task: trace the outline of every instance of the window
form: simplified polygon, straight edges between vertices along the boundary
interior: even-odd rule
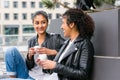
[[[27,19],[27,14],[25,13],[22,14],[22,19],[25,20]]]
[[[2,44],[3,43],[2,40],[2,36],[0,34],[0,45]],[[0,46],[0,51],[2,50],[2,47]]]
[[[24,45],[27,45],[27,41],[32,37],[30,36],[23,36],[23,39]]]
[[[16,20],[18,19],[18,14],[16,13],[13,14],[13,19]]]
[[[23,25],[23,33],[35,33],[34,28],[32,25]]]
[[[65,2],[64,1],[64,5],[67,6],[71,3]]]
[[[4,8],[9,8],[9,1],[4,1]]]
[[[49,20],[50,19],[52,19],[52,14],[50,12],[48,15]]]
[[[0,36],[1,34],[1,24],[0,26]]]
[[[16,1],[13,2],[13,7],[16,8],[18,8],[18,2]]]
[[[31,2],[31,8],[35,8],[35,2]]]
[[[57,13],[56,16],[56,18],[60,18],[61,16],[61,14]]]
[[[43,6],[42,2],[39,2],[39,8],[43,8]]]
[[[56,8],[60,8],[60,4],[57,3],[56,6]]]
[[[17,45],[18,43],[18,36],[6,36],[4,42],[5,40],[5,45]]]
[[[22,2],[22,8],[26,8],[27,7],[27,3],[26,2]]]
[[[31,17],[32,20],[34,14],[32,12]]]
[[[17,35],[18,33],[18,31],[19,25],[4,25],[4,34],[7,35]]]
[[[4,17],[5,15],[4,19],[6,20],[9,20],[9,13],[5,13]]]

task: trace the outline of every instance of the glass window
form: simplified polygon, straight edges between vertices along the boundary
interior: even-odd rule
[[[66,2],[64,2],[64,5],[68,6],[70,3]]]
[[[9,13],[5,13],[4,15],[4,19],[7,20],[9,20]]]
[[[16,1],[13,2],[13,7],[16,8],[18,8],[18,2]]]
[[[23,40],[24,44],[27,44],[27,41],[32,37],[30,36],[23,36]]]
[[[60,4],[57,3],[56,6],[56,8],[60,8]]]
[[[7,35],[18,35],[18,33],[19,25],[4,25],[4,34]]]
[[[23,25],[23,33],[35,33],[33,25]]]
[[[34,13],[31,13],[31,20],[33,17]]]
[[[4,1],[4,8],[9,8],[9,1]]]
[[[0,26],[0,35],[1,33],[1,24]]]
[[[6,36],[5,39],[5,45],[17,45],[18,43],[18,36]]]
[[[31,8],[35,8],[35,2],[31,2]]]
[[[22,19],[25,20],[27,19],[27,14],[25,13],[22,14]]]
[[[60,18],[61,16],[61,14],[57,13],[56,16],[56,18]]]
[[[0,34],[0,45],[2,44],[2,36]],[[1,47],[1,45],[0,47],[0,52],[2,48]]]
[[[43,8],[43,6],[42,2],[39,2],[39,8]]]
[[[52,14],[50,12],[48,15],[49,20],[50,19],[52,19]]]
[[[13,14],[13,19],[16,20],[18,19],[18,14],[16,13]]]
[[[26,8],[27,7],[27,3],[26,2],[22,2],[22,8]]]

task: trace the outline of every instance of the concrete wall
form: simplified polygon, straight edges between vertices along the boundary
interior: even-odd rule
[[[92,13],[90,14],[93,19],[94,19],[96,27],[95,32],[95,34],[93,38],[93,43],[95,47],[95,57],[94,64],[93,75],[92,80],[120,80],[120,39],[119,41],[120,37],[120,33],[119,29],[120,25],[120,10],[118,9],[115,9],[111,10],[107,10],[102,12]]]
[[[119,16],[118,13],[120,10],[116,9],[112,9],[114,10],[109,10],[101,12],[92,13],[90,14],[94,20],[95,22],[96,27],[95,32],[94,38],[93,41],[95,42],[93,42],[95,46],[96,55],[105,56],[114,56],[118,57],[116,56],[120,55],[120,53],[118,47],[119,43],[118,45],[119,35],[118,36],[119,31],[119,24],[118,20]]]
[[[95,50],[94,63],[92,78],[91,80],[120,80],[120,33],[119,29],[120,25],[120,9],[114,9],[112,10],[108,10],[100,12],[91,13],[89,14],[93,19],[95,22],[95,27],[96,25],[94,36],[92,39],[92,41],[94,45]],[[61,33],[59,34],[63,35],[63,34],[60,28],[61,23],[61,19],[54,20],[52,21],[51,22],[49,29],[49,32]]]

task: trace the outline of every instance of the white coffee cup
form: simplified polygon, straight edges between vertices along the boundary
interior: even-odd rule
[[[42,47],[40,46],[34,46],[35,51],[37,54],[37,49]]]
[[[47,59],[47,55],[45,54],[39,54],[39,57],[37,57],[41,60],[46,60]]]
[[[35,51],[37,48],[41,48],[41,46],[34,46]]]
[[[36,55],[37,58],[41,60],[46,60],[47,59],[47,55],[45,54],[39,54],[36,50],[39,48],[41,48],[41,46],[34,46],[34,48],[37,54]]]

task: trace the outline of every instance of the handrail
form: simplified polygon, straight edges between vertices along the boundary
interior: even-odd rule
[[[31,35],[20,35],[22,36],[16,35],[0,35],[0,46],[9,46],[13,45],[11,46],[15,45],[19,46],[20,45],[26,45],[28,40],[28,39],[32,37]]]

